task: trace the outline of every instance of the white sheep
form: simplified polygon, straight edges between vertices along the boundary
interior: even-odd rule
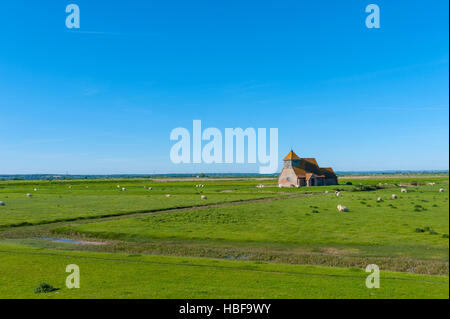
[[[149,187],[148,190],[152,190],[152,187]]]
[[[398,196],[396,194],[392,194],[392,199],[398,199]]]
[[[201,195],[201,199],[207,199],[206,195]]]
[[[440,188],[439,191],[439,192],[443,193],[444,192],[444,188]]]
[[[122,191],[126,191],[126,188],[124,187],[123,186]]]
[[[121,186],[119,185],[117,185],[117,188],[121,188]]]
[[[6,205],[4,201],[0,201],[0,206],[5,206]]]
[[[168,198],[172,195],[169,194],[164,195]]]
[[[378,197],[377,200],[378,202],[382,202],[383,201],[382,197]]]
[[[31,193],[27,193],[26,196],[28,197],[32,197],[32,194]]]
[[[337,205],[337,208],[339,212],[347,212],[349,211],[347,207],[342,205]]]
[[[338,197],[342,194],[338,191],[336,193],[337,198]]]
[[[70,189],[72,189],[72,186],[67,187]]]
[[[35,188],[34,187],[34,191],[37,191],[39,189]]]
[[[402,188],[401,191],[403,193],[407,193],[407,190],[404,188]]]

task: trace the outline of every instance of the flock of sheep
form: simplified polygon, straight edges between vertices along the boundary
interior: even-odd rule
[[[339,212],[347,212],[350,210],[347,207],[340,204],[336,206],[338,207],[337,208]],[[338,198],[339,197],[341,196],[341,192],[340,191],[336,191],[335,194]],[[325,191],[325,193],[328,193],[328,191]]]
[[[337,208],[339,212],[348,212],[349,210],[347,207],[339,204]],[[122,191],[126,191],[126,188],[119,185],[116,187]],[[392,194],[391,197],[393,200],[398,199],[398,197],[396,194]],[[336,190],[335,194],[338,198],[339,197],[341,196],[341,192]],[[203,184],[199,184],[194,186],[197,188],[203,188],[204,186]],[[381,202],[383,201],[382,197],[378,197],[376,202]],[[401,192],[402,193],[407,193],[407,189],[403,188],[402,187]],[[0,206],[4,206],[7,204],[3,201],[0,201]],[[442,193],[445,191],[444,188],[440,188],[438,192]],[[30,198],[33,196],[30,192],[25,195]],[[201,199],[207,199],[207,195],[201,195]],[[257,188],[261,188],[265,186],[261,184],[256,186]],[[167,198],[171,197],[170,193],[165,195]],[[426,185],[430,185],[432,186],[436,184],[434,183],[429,183]],[[148,190],[153,190],[153,188],[148,186]],[[38,189],[34,187],[34,191],[38,191]],[[326,189],[325,193],[329,193],[328,189],[327,191]],[[72,189],[72,186],[69,186],[69,189]],[[144,186],[145,189],[147,189],[147,186]],[[85,187],[88,188],[88,186]]]
[[[349,210],[347,207],[340,204],[338,205],[337,206],[337,210],[340,212],[348,212]],[[398,196],[396,194],[392,194],[391,197],[393,200],[398,199]],[[338,197],[342,196],[340,191],[336,191],[335,194]],[[403,188],[401,189],[401,193],[407,193],[407,189]],[[377,202],[381,202],[383,201],[382,197],[378,197],[377,200]],[[442,193],[444,192],[444,188],[440,188],[438,192]],[[428,183],[428,185],[435,185],[435,183]],[[325,191],[325,193],[330,193],[327,191]]]
[[[120,191],[126,191],[126,188],[124,187],[119,186],[121,185],[117,185],[117,188],[120,189],[122,190]],[[151,187],[144,186],[144,189],[153,190],[153,188]],[[204,187],[204,185],[202,184],[197,184],[199,185],[195,185],[195,187]],[[171,196],[171,194],[166,194],[165,196],[166,198],[170,198]],[[208,198],[204,195],[201,195],[201,199],[206,199]]]

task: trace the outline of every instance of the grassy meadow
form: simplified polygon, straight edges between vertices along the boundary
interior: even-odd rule
[[[0,211],[0,298],[448,298],[449,212],[448,176],[425,175],[411,176],[350,176],[340,179],[340,185],[303,188],[278,188],[274,179],[147,180],[142,179],[54,181],[0,181],[0,201],[6,202]],[[82,270],[82,289],[65,289],[65,265],[71,263],[78,264]],[[381,289],[367,289],[365,285],[365,267],[373,262],[381,268]],[[62,289],[48,294],[34,294],[33,290],[42,281]],[[340,204],[346,206],[349,212],[339,212],[336,207]]]
[[[168,182],[135,181],[128,180],[115,182],[105,181],[98,182],[86,181],[82,183],[78,181],[68,182],[20,182],[0,183],[0,199],[6,203],[0,212],[0,228],[5,228],[13,226],[34,225],[55,222],[123,215],[135,213],[222,203],[270,197],[275,195],[261,191],[255,191],[254,187],[237,185],[231,182],[227,183],[212,183],[206,188],[194,187],[200,183]],[[201,195],[207,196],[207,201],[201,199]],[[26,197],[29,193],[33,197]]]
[[[442,298],[449,295],[448,277],[407,274],[403,273],[383,272],[380,278],[380,289],[367,289],[364,284],[367,275],[363,270],[355,268],[348,269],[316,266],[295,266],[291,265],[209,259],[135,255],[123,255],[104,253],[81,252],[32,249],[2,244],[0,248],[0,281],[0,297],[5,298],[231,298],[377,298]],[[80,268],[80,289],[66,289],[65,284],[66,276],[65,267],[69,264],[77,264]],[[45,294],[36,294],[32,291],[40,281],[51,282],[57,291]]]

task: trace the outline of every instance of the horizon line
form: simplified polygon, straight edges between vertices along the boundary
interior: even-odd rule
[[[77,173],[73,174],[49,173],[0,173],[0,177],[3,176],[33,176],[33,175],[65,177],[70,176],[153,176],[176,175],[187,175],[191,176],[200,175],[255,175],[268,176],[277,175],[281,173],[279,172],[271,174],[262,174],[255,172],[183,172],[167,172],[165,173],[93,173]],[[387,170],[348,170],[336,171],[336,174],[347,174],[370,173],[374,174],[393,173],[433,173],[431,172],[440,173],[449,173],[449,169],[415,169],[411,170],[393,169]]]

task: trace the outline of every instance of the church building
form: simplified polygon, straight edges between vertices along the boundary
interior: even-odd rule
[[[334,185],[338,185],[338,179],[332,168],[320,168],[315,158],[300,158],[291,150],[288,155],[284,159],[284,165],[279,178],[279,187],[290,187],[313,186]]]

